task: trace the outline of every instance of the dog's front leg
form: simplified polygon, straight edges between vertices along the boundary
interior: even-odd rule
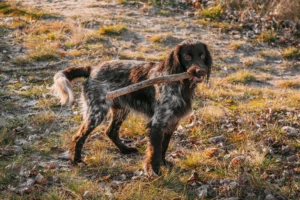
[[[158,176],[160,167],[160,165],[162,158],[162,150],[163,132],[163,128],[159,125],[161,124],[153,124],[155,125],[151,125],[149,131],[149,139],[147,151],[147,155],[144,166],[145,170],[145,171],[148,175],[149,176]]]

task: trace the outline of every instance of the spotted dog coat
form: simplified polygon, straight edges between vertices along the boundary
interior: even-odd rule
[[[73,102],[74,96],[71,87],[70,81],[78,77],[86,77],[87,79],[83,85],[82,99],[83,115],[83,121],[76,135],[73,136],[72,155],[72,161],[75,163],[81,162],[81,153],[83,145],[88,136],[93,130],[97,126],[101,123],[110,109],[112,114],[110,124],[106,131],[107,135],[123,154],[138,152],[135,148],[128,147],[121,142],[119,136],[119,130],[121,125],[131,110],[144,114],[149,120],[148,125],[149,145],[148,143],[147,157],[145,161],[145,169],[150,175],[159,173],[160,163],[166,164],[165,156],[172,134],[176,127],[180,119],[189,113],[191,109],[193,93],[197,82],[201,82],[205,76],[209,78],[212,61],[212,59],[206,45],[200,42],[192,40],[188,40],[176,46],[171,52],[165,60],[159,63],[127,60],[117,60],[105,62],[95,67],[81,67],[77,68],[71,67],[57,73],[54,78],[54,91],[60,95],[62,104]],[[180,73],[187,71],[192,75],[192,78],[181,81],[154,85],[111,100],[105,100],[106,93],[147,79],[164,75]]]

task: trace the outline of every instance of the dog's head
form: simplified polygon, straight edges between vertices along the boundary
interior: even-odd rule
[[[172,74],[177,73],[185,72],[189,72],[194,82],[202,82],[206,76],[208,82],[211,70],[212,60],[210,53],[208,50],[207,45],[198,41],[192,40],[188,40],[181,43],[177,46],[175,48],[170,54],[167,59],[166,63],[168,66]]]

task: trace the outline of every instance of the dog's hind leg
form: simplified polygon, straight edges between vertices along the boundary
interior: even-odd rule
[[[72,147],[71,149],[73,157],[72,158],[73,163],[75,164],[79,162],[82,162],[81,157],[81,152],[86,139],[87,139],[88,135],[101,123],[106,116],[108,112],[110,106],[106,100],[105,101],[105,96],[92,96],[96,94],[101,94],[104,92],[101,92],[98,88],[98,91],[94,92],[84,92],[83,98],[84,102],[83,102],[86,106],[86,110],[84,114],[84,120],[81,125],[77,133],[77,134],[72,137]],[[89,90],[85,90],[85,88],[83,89],[86,91],[91,91]]]
[[[91,118],[93,119],[87,119],[84,121],[82,123],[77,133],[72,138],[72,150],[71,148],[72,156],[72,162],[75,164],[81,162],[82,162],[81,156],[81,152],[86,139],[88,136],[94,129],[98,124],[97,124],[95,119]]]
[[[106,131],[106,134],[118,148],[120,151],[120,152],[125,154],[134,153],[138,152],[136,148],[128,147],[121,142],[119,136],[119,130],[123,122],[126,118],[127,117],[129,112],[128,110],[114,107],[113,109],[112,107],[112,116],[110,124]]]

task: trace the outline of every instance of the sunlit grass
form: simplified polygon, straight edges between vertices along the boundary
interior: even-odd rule
[[[300,49],[295,47],[287,47],[289,48],[284,48],[282,51],[282,56],[285,58],[299,58],[300,56]]]
[[[53,15],[47,12],[30,8],[20,8],[13,4],[1,3],[0,6],[0,14],[11,16],[23,16],[28,18],[37,19],[49,18],[53,16]]]
[[[101,27],[99,31],[100,34],[115,35],[119,35],[124,32],[128,30],[127,29],[125,25],[123,24],[117,24],[119,25],[103,26]]]
[[[233,74],[232,74],[226,78],[227,81],[233,83],[241,83],[245,84],[248,83],[255,82],[257,79],[254,73],[250,71],[242,70],[243,71],[239,71]]]

